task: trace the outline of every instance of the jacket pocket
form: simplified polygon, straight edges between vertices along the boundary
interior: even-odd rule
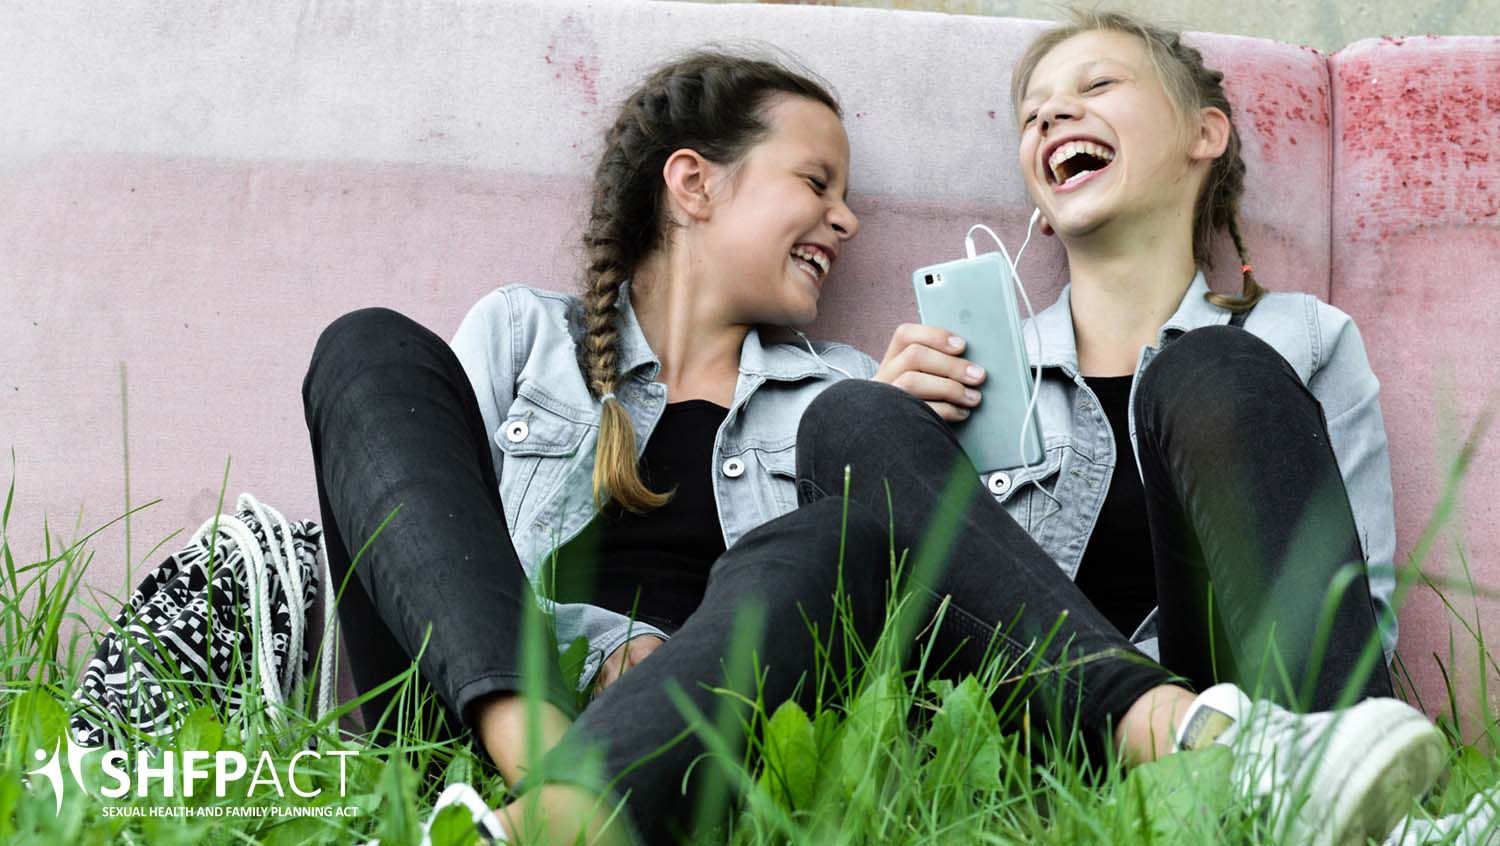
[[[1045,460],[1035,465],[1005,468],[982,475],[982,480],[988,490],[1018,524],[1034,535],[1042,522],[1062,509],[1053,495],[1066,446],[1057,446],[1047,450]]]
[[[769,514],[776,516],[790,512],[798,506],[796,486],[796,449],[794,445],[780,449],[748,449],[765,473],[768,480],[767,487],[772,497]]]
[[[500,492],[508,526],[513,533],[531,519],[537,504],[546,500],[563,480],[579,447],[594,424],[586,422],[586,413],[558,402],[532,383],[522,384],[499,430],[492,436],[504,455]]]

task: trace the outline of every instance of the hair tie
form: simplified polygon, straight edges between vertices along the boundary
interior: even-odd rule
[[[608,400],[612,399],[616,399],[618,402],[615,392],[611,391],[601,395],[600,400],[601,405]]]
[[[1253,269],[1252,265],[1247,263],[1242,265],[1242,274],[1247,274],[1251,273]]]

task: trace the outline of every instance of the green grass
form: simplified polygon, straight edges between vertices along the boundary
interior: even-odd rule
[[[1115,761],[1085,762],[1078,730],[1053,734],[1014,697],[996,709],[991,700],[1001,682],[1027,676],[1033,668],[993,660],[980,675],[951,681],[932,677],[942,655],[903,655],[921,621],[904,598],[892,595],[886,631],[876,643],[826,642],[824,648],[851,650],[861,670],[836,679],[826,668],[813,673],[814,711],[729,690],[756,691],[757,656],[747,647],[726,657],[726,677],[745,682],[720,688],[713,713],[702,713],[678,690],[674,698],[682,717],[708,750],[695,765],[713,775],[694,816],[705,824],[698,841],[739,844],[1177,844],[1270,842],[1265,817],[1230,789],[1230,751],[1220,748],[1178,755],[1129,771]],[[466,742],[436,740],[427,726],[437,704],[417,697],[412,671],[390,683],[402,691],[386,721],[400,741],[384,748],[338,730],[339,717],[360,705],[350,701],[319,722],[310,719],[312,684],[279,721],[264,702],[232,710],[223,705],[222,691],[184,686],[180,693],[189,702],[175,735],[149,741],[157,749],[237,750],[253,761],[269,756],[284,786],[291,756],[310,747],[325,754],[316,766],[299,766],[302,790],[323,789],[316,799],[245,788],[225,799],[157,795],[106,801],[67,782],[60,813],[47,783],[27,780],[35,749],[52,750],[64,734],[76,676],[125,597],[81,595],[89,559],[87,538],[58,549],[48,529],[39,553],[21,553],[7,531],[15,487],[12,480],[0,518],[0,639],[0,843],[73,844],[282,843],[413,843],[438,791],[452,780],[472,783],[497,805],[507,797],[504,783]],[[1458,605],[1478,594],[1471,581],[1428,579],[1452,614],[1453,634],[1443,672],[1451,679],[1477,672],[1481,680],[1467,739],[1460,736],[1461,693],[1452,683],[1439,722],[1453,742],[1452,778],[1427,804],[1435,812],[1460,809],[1474,791],[1500,782],[1495,730],[1483,680],[1496,666],[1481,630]],[[1454,509],[1471,448],[1455,462],[1433,520],[1403,574],[1402,597],[1410,589]],[[105,809],[223,809],[263,807],[277,816],[121,816]],[[910,561],[893,548],[892,568],[935,566],[947,543],[939,526]],[[437,843],[461,844],[472,837],[454,813],[438,831]],[[340,775],[330,751],[349,751],[346,796],[336,795]],[[324,805],[348,807],[353,816],[296,816]],[[751,613],[742,618],[741,643],[752,643],[759,620]],[[526,664],[533,683],[547,658],[534,648]],[[255,691],[254,661],[234,684]],[[83,767],[91,786],[102,782],[96,761]]]

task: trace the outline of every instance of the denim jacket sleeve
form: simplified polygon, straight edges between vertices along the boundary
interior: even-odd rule
[[[1387,661],[1395,650],[1398,624],[1391,605],[1396,583],[1394,564],[1395,542],[1392,480],[1387,438],[1379,402],[1379,381],[1371,369],[1361,335],[1350,317],[1337,308],[1309,297],[1315,311],[1316,357],[1308,388],[1323,406],[1332,446],[1342,475],[1367,564],[1368,578]]]
[[[497,479],[504,475],[504,455],[494,438],[515,399],[515,382],[529,353],[525,346],[524,316],[512,302],[510,290],[503,288],[489,293],[471,308],[456,331],[450,344],[472,384],[486,430],[491,436],[487,440]],[[604,608],[582,603],[556,604],[542,598],[542,607],[553,616],[558,648],[564,651],[577,637],[583,637],[589,642],[589,652],[580,680],[580,689],[587,688],[605,658],[631,637],[648,634],[666,637],[659,629]]]
[[[646,623],[598,606],[579,603],[552,604],[557,640],[560,649],[564,649],[579,637],[584,637],[589,645],[588,655],[579,678],[579,688],[582,692],[590,687],[605,658],[631,639],[648,634],[667,639],[668,635],[657,628]]]

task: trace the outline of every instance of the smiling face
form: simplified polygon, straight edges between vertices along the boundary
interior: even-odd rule
[[[1029,194],[1065,245],[1130,227],[1138,221],[1160,220],[1163,214],[1191,221],[1195,202],[1211,160],[1193,154],[1195,133],[1174,106],[1152,64],[1144,43],[1130,34],[1111,31],[1086,31],[1059,43],[1036,64],[1019,107],[1020,163]]]
[[[735,166],[723,169],[710,189],[711,211],[694,236],[712,262],[706,275],[718,283],[729,310],[742,322],[794,326],[814,320],[822,287],[843,246],[858,230],[858,220],[846,203],[850,145],[839,117],[825,105],[798,96],[778,95],[764,110],[770,130]]]

